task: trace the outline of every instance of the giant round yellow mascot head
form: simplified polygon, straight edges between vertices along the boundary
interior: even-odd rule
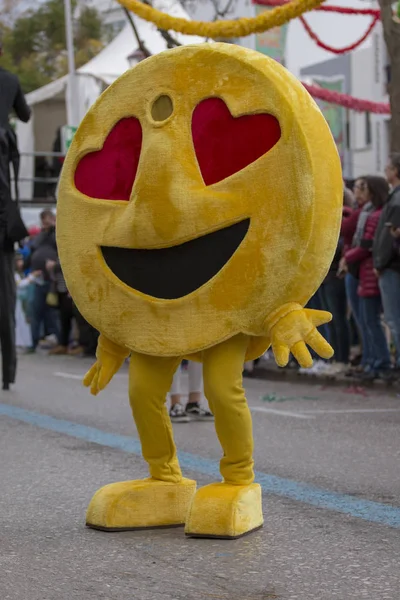
[[[65,162],[59,191],[57,228],[60,257],[68,286],[83,316],[111,340],[141,353],[170,356],[190,354],[218,343],[240,332],[255,336],[263,335],[263,324],[267,315],[289,301],[304,305],[319,286],[329,266],[336,246],[342,206],[341,170],[336,148],[326,123],[316,104],[298,81],[276,62],[252,51],[228,44],[206,44],[175,49],[145,60],[119,78],[92,107],[79,128]]]

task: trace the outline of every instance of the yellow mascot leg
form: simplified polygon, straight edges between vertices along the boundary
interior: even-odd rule
[[[178,358],[157,358],[134,353],[131,357],[130,376],[130,402],[134,418],[140,437],[143,455],[149,466],[151,477],[147,479],[121,482],[107,485],[96,492],[88,508],[86,521],[88,526],[107,531],[120,531],[136,529],[179,526],[185,523],[189,507],[196,489],[196,482],[182,477],[176,453],[171,424],[165,404],[166,397],[171,386],[173,375],[180,362]]]
[[[210,484],[198,490],[193,499],[186,524],[185,534],[195,537],[237,538],[261,527],[263,523],[261,489],[258,484],[254,484],[252,420],[243,389],[242,374],[248,339],[245,335],[238,335],[223,343],[208,350],[203,353],[203,372],[205,393],[215,417],[216,431],[224,453],[220,466],[224,482]]]

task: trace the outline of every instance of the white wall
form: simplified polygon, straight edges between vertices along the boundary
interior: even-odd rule
[[[372,86],[372,98],[378,102],[389,102],[389,98],[387,92],[387,83],[386,66],[388,62],[387,52],[383,36],[382,25],[380,22],[374,29],[373,40],[373,58],[374,62]],[[389,123],[390,119],[389,115],[372,115],[374,140],[373,138],[374,154],[375,172],[381,174],[384,170],[390,150],[389,129]]]
[[[352,112],[350,120],[350,135],[353,165],[353,176],[355,177],[367,174],[383,174],[384,167],[386,162],[389,150],[387,130],[388,115],[381,115]],[[386,91],[386,76],[385,72],[386,58],[386,51],[380,23],[375,29],[370,47],[351,53],[351,94],[356,97],[368,99],[378,102],[388,102]],[[370,136],[368,136],[368,118],[369,120]]]
[[[372,142],[372,136],[368,136],[368,128],[371,132],[371,117],[366,113],[360,113],[352,112],[350,119],[350,145],[352,153],[353,173],[353,177],[356,177],[374,172],[374,154]],[[372,81],[374,72],[373,67],[373,48],[370,47],[363,50],[356,51],[351,54],[351,94],[356,97],[370,99],[372,98]]]

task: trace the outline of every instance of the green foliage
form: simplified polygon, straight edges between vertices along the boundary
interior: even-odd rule
[[[84,47],[87,40],[100,40],[102,36],[102,22],[96,9],[89,7],[85,7],[81,13],[77,28],[76,37],[77,44],[80,48]]]
[[[6,25],[6,19],[0,15],[0,26],[3,42],[3,55],[1,59],[2,66],[18,75],[25,93],[34,90],[67,73],[67,63],[65,33],[64,4],[61,0],[47,0],[36,8],[24,13],[15,20],[12,26]],[[96,9],[84,6],[80,11],[74,25],[75,58],[77,67],[84,64],[98,53],[103,48],[103,27],[100,15]]]

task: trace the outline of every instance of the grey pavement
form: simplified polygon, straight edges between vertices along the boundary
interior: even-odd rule
[[[263,494],[265,525],[261,531],[236,541],[201,540],[185,539],[182,529],[105,534],[84,528],[85,510],[94,492],[105,483],[147,476],[146,465],[139,456],[20,421],[16,411],[15,418],[0,415],[0,600],[151,600],[225,600],[354,600],[400,600],[400,529],[373,522],[367,503],[364,518],[292,500],[282,495]],[[344,389],[325,389],[304,383],[248,379],[246,383],[249,403],[253,411],[257,471],[355,498],[400,508],[400,399],[395,391],[369,389],[366,396],[346,393]],[[27,355],[21,359],[18,381],[12,393],[0,392],[0,405],[20,408],[116,435],[137,437],[127,398],[127,368],[123,369],[105,392],[95,399],[81,386],[80,378],[91,363],[86,360]],[[174,425],[178,449],[217,463],[221,452],[211,422]],[[184,474],[197,479],[199,486],[212,480],[209,475],[188,469]]]

